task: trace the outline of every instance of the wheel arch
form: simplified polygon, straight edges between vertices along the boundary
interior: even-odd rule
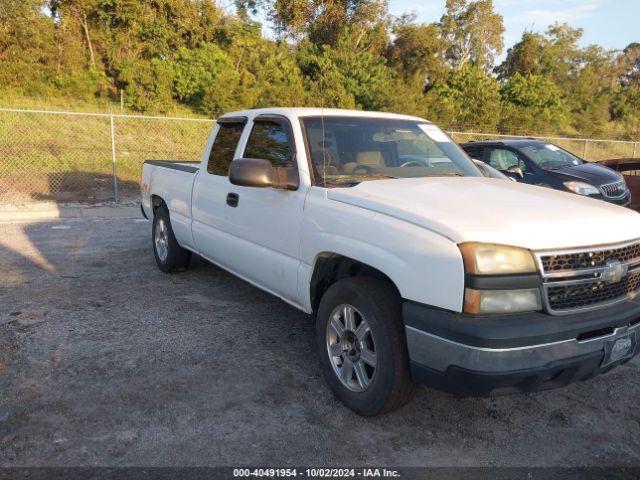
[[[310,305],[313,315],[317,312],[321,298],[330,286],[338,281],[348,278],[359,276],[366,276],[380,279],[385,281],[392,285],[396,292],[400,295],[400,291],[397,285],[390,276],[385,273],[380,269],[373,266],[368,263],[343,254],[329,251],[325,251],[318,254],[315,258],[309,283],[309,295]]]
[[[167,205],[163,198],[159,195],[155,194],[150,195],[151,210],[154,212],[160,207],[164,205],[166,206]]]

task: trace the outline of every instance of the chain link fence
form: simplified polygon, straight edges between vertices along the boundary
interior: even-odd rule
[[[139,198],[139,181],[143,161],[149,159],[162,159],[180,161],[199,160],[214,120],[206,119],[27,110],[0,109],[0,205],[23,205],[38,202],[77,203],[128,202]],[[640,156],[639,142],[548,137],[535,137],[554,143],[588,160],[595,161],[611,158],[627,158]],[[456,142],[517,137],[513,135],[486,134],[455,131],[450,133]]]
[[[199,160],[214,121],[207,119],[100,114],[0,109],[0,204],[19,206],[36,202],[81,203],[124,202],[136,200],[139,196],[139,180],[143,162],[148,159]]]

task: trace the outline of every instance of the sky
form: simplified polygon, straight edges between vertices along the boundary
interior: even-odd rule
[[[585,29],[581,45],[597,44],[608,49],[622,49],[632,42],[640,42],[640,0],[494,0],[494,9],[504,17],[505,31],[505,51],[500,58],[504,58],[507,49],[519,40],[525,30],[544,31],[547,26],[556,22],[567,22],[573,27],[579,27]],[[388,0],[390,13],[396,15],[406,12],[415,12],[419,21],[428,23],[438,21],[444,12],[446,0]]]

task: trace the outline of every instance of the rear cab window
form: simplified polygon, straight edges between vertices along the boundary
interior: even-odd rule
[[[234,158],[236,149],[244,128],[246,120],[238,120],[237,122],[229,121],[219,122],[219,128],[211,149],[207,165],[207,172],[214,175],[227,176],[230,165]]]

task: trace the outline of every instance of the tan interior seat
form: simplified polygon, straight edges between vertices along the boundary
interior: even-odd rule
[[[356,153],[356,162],[348,162],[343,165],[343,170],[347,173],[352,173],[358,166],[365,165],[375,167],[385,167],[383,160],[382,155],[380,151],[363,151]]]
[[[384,166],[382,158],[382,155],[380,151],[363,151],[357,153],[356,159],[356,163],[359,165]]]

